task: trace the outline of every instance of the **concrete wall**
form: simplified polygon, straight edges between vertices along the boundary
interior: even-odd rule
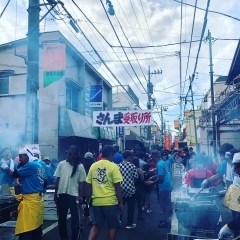
[[[193,145],[194,151],[196,151],[196,149],[195,142],[196,144],[195,137],[194,124],[194,120],[190,118],[186,120],[186,130],[187,138],[186,136],[187,144],[189,147],[192,143]],[[201,111],[199,110],[195,110],[196,124],[197,127],[199,124],[199,118],[201,115]],[[197,136],[198,140],[200,140],[200,136],[198,134]]]

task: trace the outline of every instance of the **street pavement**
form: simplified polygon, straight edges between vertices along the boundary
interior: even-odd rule
[[[127,215],[126,213],[127,209],[127,205],[125,205],[121,228],[117,229],[117,240],[161,240],[166,239],[167,233],[171,229],[159,229],[157,226],[159,222],[163,217],[160,211],[160,207],[157,202],[157,198],[155,192],[152,192],[151,197],[151,206],[152,212],[148,214],[146,211],[143,211],[143,217],[146,219],[142,221],[137,221],[136,210],[135,213],[135,222],[137,225],[135,229],[125,229],[126,223],[126,219]],[[58,240],[58,226],[54,226],[56,227],[44,234],[43,240]],[[81,240],[87,240],[91,227],[87,225],[86,221],[84,221],[84,229],[81,235]],[[107,227],[105,226],[98,235],[97,240],[107,240]],[[68,219],[68,226],[69,236],[71,236],[71,230],[70,223],[71,219]]]
[[[158,204],[155,192],[152,192],[151,197],[151,206],[152,212],[148,214],[146,211],[143,211],[143,217],[146,219],[142,221],[138,221],[136,217],[136,208],[135,211],[135,222],[137,225],[135,229],[125,229],[127,213],[126,215],[127,205],[125,205],[123,219],[121,228],[117,229],[117,240],[163,240],[167,239],[172,240],[172,239],[177,240],[181,239],[182,240],[192,240],[196,238],[190,237],[181,237],[177,235],[190,235],[188,234],[179,233],[177,225],[178,224],[175,216],[173,213],[173,218],[172,225],[171,229],[161,229],[157,227],[159,220],[162,220],[163,218],[159,204]],[[217,199],[217,204],[221,212],[222,217],[223,221],[215,228],[215,237],[211,234],[211,238],[217,238],[218,231],[225,223],[231,220],[231,212],[223,207],[222,208],[221,199]],[[57,221],[55,224],[44,230],[44,234],[42,240],[59,240]],[[86,221],[84,221],[84,229],[81,235],[81,240],[87,240],[91,227],[87,225]],[[105,226],[101,231],[96,240],[107,240],[107,227]],[[68,227],[69,236],[71,236],[71,228],[70,223],[71,219],[68,219],[67,223]],[[203,234],[202,237],[206,239],[206,234]],[[168,233],[172,234],[167,237]]]

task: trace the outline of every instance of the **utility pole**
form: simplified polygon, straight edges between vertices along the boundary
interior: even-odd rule
[[[163,117],[163,111],[167,111],[168,107],[164,106],[161,105],[160,108],[161,106],[160,110],[161,118],[161,126],[162,140],[162,146],[164,149],[164,145],[165,131],[165,125]]]
[[[147,88],[148,100],[147,105],[147,109],[152,109],[152,105],[154,108],[155,103],[155,99],[153,97],[152,99],[153,89],[153,85],[150,80],[152,75],[157,75],[162,74],[162,69],[161,71],[157,70],[156,72],[156,70],[152,72],[150,70],[150,66],[149,64],[148,73],[148,77]],[[148,129],[148,134],[149,144],[151,145],[151,126],[149,126]],[[149,147],[151,148],[151,146]]]
[[[216,128],[215,115],[213,111],[214,104],[214,90],[213,71],[212,54],[212,40],[211,33],[208,29],[208,35],[206,40],[208,40],[209,45],[209,49],[210,69],[210,81],[211,95],[211,99],[212,117],[212,131],[213,149],[213,156],[216,157],[217,142],[216,139]]]
[[[190,79],[190,85],[189,87],[191,91],[191,96],[192,104],[193,112],[194,128],[195,142],[196,146],[196,150],[197,154],[200,154],[199,143],[198,145],[197,131],[196,120],[196,116],[194,106],[193,94],[192,85],[191,77],[189,77]]]
[[[39,4],[39,0],[29,0],[28,15],[28,30],[27,39],[28,37],[27,46],[27,70],[26,93],[26,103],[25,126],[25,143],[34,144],[38,143],[38,137],[39,115],[39,108],[38,95],[37,97],[39,86],[39,15],[40,9]]]

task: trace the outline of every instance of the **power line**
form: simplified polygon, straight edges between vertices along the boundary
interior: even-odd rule
[[[143,33],[143,29],[142,29],[137,16],[136,12],[134,8],[131,0],[130,1],[130,3],[134,14],[136,18],[137,22],[142,34],[144,40],[147,45],[146,37],[145,39],[145,34]],[[151,54],[152,57],[152,54],[148,48],[149,54]],[[144,51],[143,51],[145,55],[148,54]],[[153,61],[154,63],[155,65],[155,61]],[[140,44],[139,44],[140,46],[142,45]],[[150,63],[149,64],[150,66]]]
[[[111,48],[111,45],[110,44],[106,39],[95,26],[89,19],[86,15],[81,9],[75,2],[74,0],[71,1],[74,3],[74,4],[84,16],[85,18],[86,16],[86,20],[87,18],[89,22],[93,27],[100,35]],[[122,62],[116,53],[115,53],[117,57],[122,64],[123,67],[128,74],[129,76],[132,80],[138,89],[139,89],[140,93],[142,93],[138,85],[137,85],[129,72],[126,67]],[[103,7],[105,12],[108,18],[109,18],[104,7],[103,5]],[[112,22],[109,19],[110,23]],[[114,48],[113,51],[115,51]],[[138,77],[137,74],[136,76]],[[145,88],[144,90],[146,91]],[[121,45],[121,42],[120,43]],[[134,69],[133,70],[134,72]]]
[[[181,91],[183,91],[182,86],[182,43],[181,45],[182,39],[182,28],[183,12],[183,0],[181,0],[181,14],[180,12],[181,17],[179,18],[181,18],[180,25],[180,44],[179,59],[179,63],[180,79],[180,112],[179,119],[181,119],[182,113],[182,100],[181,102],[183,92]]]
[[[190,44],[188,54],[187,65],[186,69],[185,78],[183,79],[187,79],[187,76],[189,64],[189,59],[191,51],[192,44],[192,40],[194,28],[195,22],[196,10],[197,4],[197,0],[195,0],[195,5],[193,18],[192,23],[191,36],[190,40]],[[183,92],[184,92],[185,87],[185,83],[184,81]]]
[[[78,27],[81,32],[81,33],[83,36],[87,41],[92,48],[95,53],[102,62],[104,65],[108,70],[114,78],[115,78],[119,85],[121,85],[125,92],[129,95],[131,99],[135,102],[135,101],[131,95],[130,95],[126,89],[121,83],[112,71],[107,65],[104,61],[100,55],[94,47],[91,42],[87,37],[81,28],[76,21],[77,28]]]
[[[192,78],[190,80],[190,85],[187,93],[186,96],[187,97],[189,92],[191,88],[192,83],[194,80],[195,75],[197,67],[198,59],[199,56],[202,43],[202,41],[205,31],[207,23],[207,19],[208,11],[210,3],[210,0],[208,0],[205,14],[203,26],[201,34],[201,37],[197,53],[194,69],[192,76]]]
[[[82,42],[76,35],[67,23],[63,20],[63,21],[65,24],[70,30],[79,41],[85,49],[86,49],[85,45]],[[88,38],[86,39],[86,36],[82,30],[78,25],[79,24],[76,24],[79,28],[81,31],[83,35],[93,49],[93,50],[96,54],[96,50],[88,39]],[[125,88],[118,80],[115,76],[114,74],[114,77],[117,81],[123,88],[128,96],[135,102],[134,100]],[[97,54],[98,56],[101,61],[101,57],[99,57],[100,55]],[[92,55],[90,56],[96,61]],[[103,61],[103,63],[108,70],[109,70],[104,63]],[[112,74],[112,73],[110,70],[109,72]]]
[[[104,6],[102,0],[100,0],[102,6],[104,10],[106,17],[107,15],[108,21],[109,21],[114,32],[116,37],[117,37],[119,43],[122,47],[122,44],[116,31],[113,25],[112,24],[112,23]],[[131,63],[124,48],[122,48],[123,51],[133,71],[138,80],[146,93],[147,93],[147,92],[145,88],[141,82],[138,76]],[[138,88],[137,84],[136,85]],[[140,92],[142,93],[141,90]],[[134,80],[133,81],[134,83]]]
[[[8,1],[0,15],[0,19],[3,15],[3,14],[8,6],[10,2],[10,0],[8,0]]]
[[[226,17],[231,18],[235,20],[240,21],[240,19],[230,15],[223,13],[215,11],[209,10],[208,11],[209,12],[225,16]],[[184,5],[194,7],[193,5],[187,3],[183,3]],[[196,8],[203,11],[206,11],[205,9],[198,7]],[[179,3],[181,3],[181,2],[177,0],[172,0]]]
[[[127,55],[126,56],[128,61],[138,80],[141,85],[145,91],[146,93],[147,91],[138,77],[132,65],[130,60],[129,59]],[[131,47],[131,44],[128,39],[118,19],[115,14],[116,21],[117,20],[122,31],[124,36],[128,42]],[[139,62],[137,57],[132,48],[132,52],[133,52],[136,59],[143,75],[146,80],[147,81],[146,77]]]
[[[161,47],[172,46],[182,44],[187,44],[191,42],[194,43],[201,42],[201,39],[198,40],[186,41],[173,43],[158,45],[153,46],[155,45],[140,46],[142,47],[138,46],[133,46],[131,47],[135,49],[148,48],[156,48]],[[217,40],[228,41],[239,41],[239,38],[215,38],[216,42]],[[122,47],[126,49],[131,48],[127,46],[121,46],[113,45],[110,47],[115,48],[122,48]]]

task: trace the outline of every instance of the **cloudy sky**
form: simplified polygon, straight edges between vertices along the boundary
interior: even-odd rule
[[[103,7],[100,0],[75,0],[79,7],[86,16],[86,18],[71,0],[63,0],[66,8],[78,23],[82,31],[90,41],[107,65],[117,77],[118,81],[122,84],[129,84],[140,99],[140,105],[142,109],[146,109],[147,97],[146,93],[149,65],[152,73],[156,70],[163,70],[161,75],[152,75],[151,80],[154,85],[154,97],[157,103],[155,110],[156,112],[160,105],[168,106],[168,111],[164,112],[164,118],[173,129],[173,120],[178,118],[180,112],[179,108],[180,78],[179,57],[175,55],[180,49],[180,45],[160,46],[180,42],[181,8],[181,4],[173,0],[111,0],[115,12],[115,16],[106,15],[104,9],[108,9],[105,0],[103,0]],[[63,16],[64,20],[56,20],[49,14],[46,19],[41,22],[40,31],[48,31],[59,30],[112,85],[120,85],[117,81],[105,67],[81,33],[76,33],[68,23],[69,19]],[[27,29],[27,16],[28,0],[12,0],[0,20],[0,44],[26,37]],[[239,32],[240,22],[225,16],[209,12],[204,39],[206,39],[208,28],[214,38],[235,39],[239,38]],[[203,41],[196,69],[197,74],[193,84],[194,97],[196,106],[200,105],[203,96],[210,88],[209,69],[209,46]],[[214,80],[220,75],[227,75],[237,44],[237,40],[216,40],[213,45]],[[184,96],[188,90],[189,84],[188,77],[193,74],[199,42],[192,43],[188,69],[187,67],[189,43],[182,44],[182,84]],[[240,0],[212,0],[209,9],[236,17],[239,15]],[[182,41],[190,41],[191,37],[194,7],[183,5],[182,12]],[[196,10],[193,40],[199,40],[202,30],[205,11]],[[199,0],[197,6],[206,9],[207,0]],[[0,12],[4,7],[8,0],[0,0]],[[194,5],[196,0],[183,0],[184,3]],[[153,118],[160,124],[159,114],[155,113]],[[41,7],[41,17],[46,11],[46,7]],[[192,109],[189,102],[185,109]],[[125,47],[126,57],[121,46]],[[61,18],[53,13],[56,18]],[[127,61],[127,56],[131,63]],[[101,36],[96,29],[103,35]]]

